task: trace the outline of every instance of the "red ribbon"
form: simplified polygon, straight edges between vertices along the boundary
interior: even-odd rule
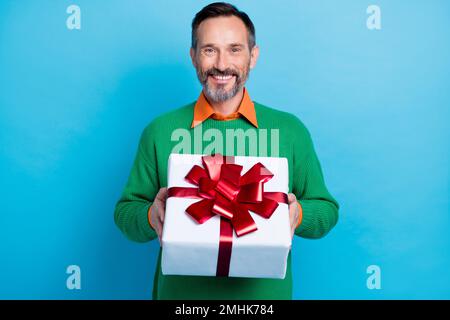
[[[221,215],[220,230],[219,255],[216,276],[228,276],[231,256],[233,229],[238,237],[256,231],[257,227],[249,212],[249,210],[267,219],[272,215],[280,203],[288,203],[287,194],[282,192],[264,192],[264,184],[274,176],[264,165],[259,162],[251,167],[245,174],[241,176],[242,166],[234,163],[234,157],[217,154],[202,157],[203,168],[195,164],[184,179],[197,187],[196,188],[184,187],[172,187],[168,189],[168,197],[177,197],[203,199],[190,205],[185,211],[201,225],[215,215]]]

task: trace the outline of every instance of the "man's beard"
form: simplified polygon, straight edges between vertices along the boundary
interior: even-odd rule
[[[207,98],[212,102],[219,103],[224,102],[234,97],[244,86],[249,74],[249,70],[250,64],[248,64],[241,74],[238,70],[228,68],[222,71],[214,67],[207,70],[203,71],[197,68],[197,74],[198,78],[204,89],[204,92]],[[208,76],[231,76],[235,76],[235,80],[232,88],[228,92],[225,88],[226,84],[219,84],[214,87],[209,85],[208,80]]]

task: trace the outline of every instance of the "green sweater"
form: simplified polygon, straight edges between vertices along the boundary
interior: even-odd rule
[[[258,156],[278,156],[287,158],[289,169],[289,191],[295,194],[300,203],[303,213],[302,221],[295,231],[295,235],[306,238],[321,238],[329,232],[337,222],[339,205],[329,192],[324,182],[321,166],[317,157],[309,131],[299,119],[291,114],[273,109],[254,102],[258,125],[257,129],[243,117],[226,121],[215,120],[210,118],[191,130],[195,102],[155,118],[142,132],[131,172],[121,198],[117,202],[114,215],[115,222],[120,229],[131,241],[146,242],[157,239],[157,235],[150,225],[147,214],[154,198],[160,188],[167,186],[167,164],[170,153],[210,154],[214,152],[229,155]],[[292,286],[291,253],[289,253],[285,279],[271,279],[165,275],[161,274],[161,249],[160,247],[154,280],[153,299],[292,299]],[[246,143],[239,145],[237,138],[233,148],[226,145],[227,135],[230,132],[248,133]],[[252,131],[258,133],[258,143],[251,139]],[[184,150],[179,149],[184,136]],[[266,147],[259,140],[267,141]],[[226,129],[243,129],[235,131]],[[268,139],[262,139],[266,134]],[[278,139],[278,144],[273,142]]]

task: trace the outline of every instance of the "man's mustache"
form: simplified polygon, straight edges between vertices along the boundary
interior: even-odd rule
[[[204,75],[207,76],[234,76],[239,77],[239,73],[235,70],[228,68],[224,70],[220,70],[216,68],[212,68],[204,72]]]

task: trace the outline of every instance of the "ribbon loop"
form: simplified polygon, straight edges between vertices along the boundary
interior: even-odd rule
[[[202,162],[210,178],[211,179],[215,181],[219,180],[220,174],[221,166],[224,162],[224,158],[221,154],[218,154],[214,155],[202,156]]]
[[[190,216],[200,224],[202,224],[208,220],[215,215],[212,210],[214,203],[212,200],[205,199],[194,203],[187,208],[186,211]]]
[[[248,203],[255,203],[262,202],[263,200],[263,184],[260,182],[256,182],[254,183],[246,184],[241,187],[241,191],[238,196],[238,200],[239,202]]]
[[[198,185],[201,178],[208,178],[208,175],[204,168],[199,167],[201,166],[195,165],[194,165],[188,173],[185,178],[185,180],[191,183],[191,184]]]
[[[273,176],[273,172],[272,174],[262,163],[259,162],[253,166],[242,176],[241,180],[241,184],[243,185],[256,182],[260,182],[265,183],[270,180]]]
[[[227,199],[219,194],[217,194],[213,204],[212,211],[217,214],[221,216],[230,220],[234,217],[234,208],[231,202]]]
[[[209,199],[214,199],[216,194],[215,187],[216,189],[217,182],[214,181],[206,177],[207,178],[203,177],[199,179],[199,194],[203,197]]]

